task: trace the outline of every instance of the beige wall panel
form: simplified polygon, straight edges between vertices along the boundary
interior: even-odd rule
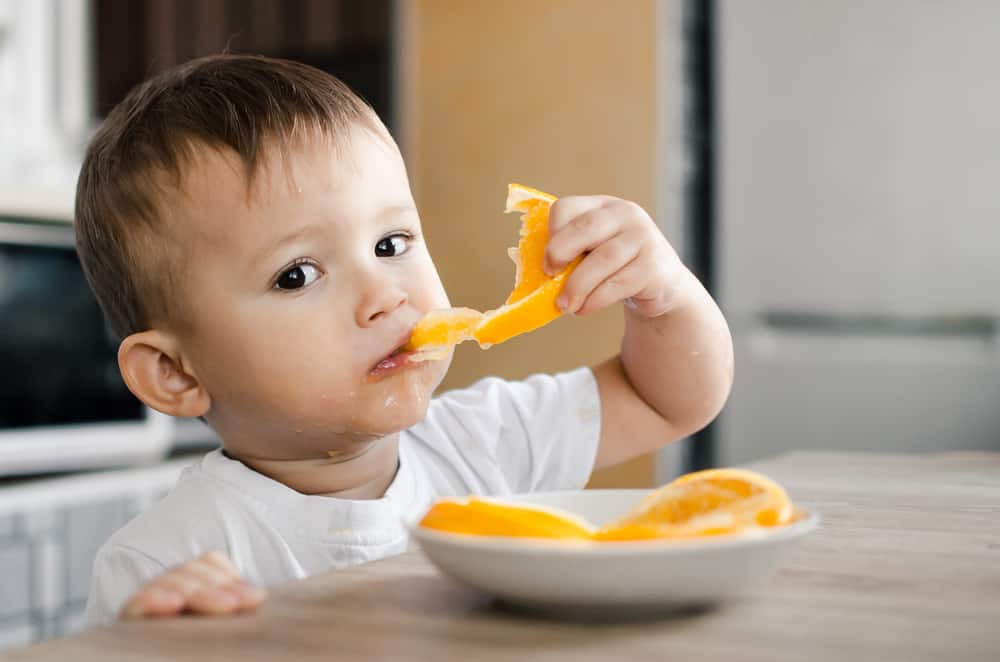
[[[606,193],[633,199],[654,213],[656,177],[656,109],[655,0],[636,0],[625,3],[563,0],[490,2],[474,0],[399,1],[399,122],[402,140],[426,236],[453,305],[485,310],[499,306],[511,289],[515,270],[504,249],[517,243],[517,216],[502,214],[507,182],[516,181],[559,195]],[[470,344],[460,346],[443,388],[460,387],[488,374],[517,379],[539,371],[553,372],[596,363],[617,352],[623,327],[620,306],[585,318],[563,318],[538,331],[484,351]],[[595,476],[594,485],[652,485],[653,461],[647,456]]]

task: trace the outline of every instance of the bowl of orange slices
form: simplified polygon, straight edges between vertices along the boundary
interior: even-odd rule
[[[431,562],[444,574],[516,606],[560,614],[595,613],[615,617],[628,613],[667,611],[710,605],[741,593],[765,580],[779,563],[782,551],[818,526],[818,516],[795,507],[782,487],[768,477],[746,469],[724,468],[689,473],[655,490],[614,489],[537,493],[497,498],[473,497],[438,499],[411,528],[413,536]]]

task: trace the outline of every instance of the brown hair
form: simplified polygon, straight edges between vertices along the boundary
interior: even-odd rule
[[[132,89],[124,100],[110,112],[87,148],[77,186],[75,220],[77,249],[88,280],[114,332],[120,337],[147,329],[179,314],[175,277],[184,260],[162,223],[163,197],[170,187],[180,189],[182,168],[200,146],[234,151],[242,161],[249,184],[268,144],[286,145],[305,129],[317,130],[334,139],[356,123],[383,132],[373,111],[345,85],[329,74],[299,63],[263,57],[225,54],[197,59],[164,72]]]

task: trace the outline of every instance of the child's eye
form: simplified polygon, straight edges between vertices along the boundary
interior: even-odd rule
[[[282,290],[292,290],[299,289],[308,285],[315,281],[320,275],[320,271],[316,266],[306,263],[291,266],[281,273],[275,282],[275,288]]]
[[[409,246],[408,241],[410,235],[402,234],[394,234],[380,240],[375,246],[375,254],[379,257],[392,257],[400,255],[408,250]]]

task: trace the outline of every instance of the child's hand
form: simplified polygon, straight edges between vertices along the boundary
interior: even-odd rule
[[[264,590],[246,583],[227,557],[219,552],[209,552],[193,560],[173,568],[145,584],[127,603],[121,613],[121,618],[137,618],[174,615],[184,612],[214,615],[228,614],[256,608],[267,595]]]
[[[545,259],[545,271],[553,275],[580,254],[587,254],[568,279],[556,304],[566,313],[586,314],[623,300],[628,307],[647,317],[659,316],[671,309],[678,299],[679,292],[688,272],[673,249],[647,213],[636,203],[608,196],[571,196],[558,199],[551,208],[549,218],[549,237]]]

